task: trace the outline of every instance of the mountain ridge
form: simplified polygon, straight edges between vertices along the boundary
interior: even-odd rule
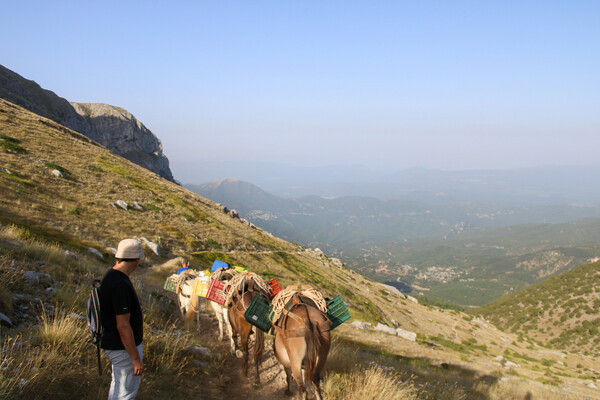
[[[130,113],[119,107],[96,103],[74,103],[60,97],[50,90],[44,89],[34,81],[26,79],[18,74],[0,65],[0,97],[78,132],[103,145],[118,154],[143,167],[148,169],[169,180],[174,181],[167,157],[164,155],[161,141]]]

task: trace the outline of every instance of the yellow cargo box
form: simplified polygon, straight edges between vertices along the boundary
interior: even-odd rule
[[[193,294],[194,294],[201,297],[206,297],[210,284],[210,279],[198,278],[196,278],[194,282],[193,290]]]

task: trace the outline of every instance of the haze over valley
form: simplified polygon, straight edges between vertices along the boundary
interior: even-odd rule
[[[275,196],[250,183],[235,179],[213,181],[202,185],[185,185],[191,190],[237,211],[242,217],[274,234],[306,246],[317,247],[342,259],[350,267],[375,279],[395,286],[405,292],[427,296],[438,301],[468,306],[479,306],[599,257],[600,227],[600,207],[597,180],[600,175],[597,168],[549,167],[509,171],[472,171],[450,172],[427,170],[406,171],[378,184],[325,185],[330,196],[342,187],[351,187],[358,193],[371,192],[371,196],[347,196],[333,197],[307,196],[292,198]],[[383,199],[372,196],[394,193],[394,198]]]

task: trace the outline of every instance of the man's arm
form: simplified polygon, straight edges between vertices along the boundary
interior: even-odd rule
[[[134,335],[130,323],[130,314],[129,313],[125,314],[120,314],[116,315],[116,321],[117,329],[119,333],[121,341],[131,358],[134,369],[134,375],[142,375],[144,368],[143,363],[137,350],[135,343]]]

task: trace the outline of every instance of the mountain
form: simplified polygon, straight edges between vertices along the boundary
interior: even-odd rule
[[[563,350],[575,350],[589,352],[600,350],[600,263],[596,262],[581,266],[568,272],[553,277],[489,304],[473,312],[484,316],[501,328],[531,338],[541,345]]]
[[[247,215],[255,211],[286,212],[299,209],[296,201],[275,196],[250,183],[234,178],[229,179],[215,180],[199,185],[188,184],[183,186],[204,197],[209,198],[213,201],[224,204],[231,208],[235,209],[243,215]]]
[[[223,161],[212,161],[179,159],[172,161],[182,181],[191,184],[234,176],[239,179],[252,183],[271,193],[281,197],[299,197],[315,194],[322,196],[360,195],[354,192],[354,185],[363,185],[367,183],[378,182],[393,175],[373,170],[359,165],[335,165],[311,167],[307,166],[298,166],[265,161],[246,161],[234,159]]]
[[[35,82],[24,78],[12,71],[0,65],[0,97],[80,133],[101,144],[116,153],[139,165],[152,171],[169,180],[174,181],[169,165],[169,161],[163,152],[162,144],[158,138],[131,114],[125,110],[117,107],[104,104],[71,103],[52,92],[42,88]]]
[[[600,238],[600,219],[586,217],[600,217],[600,207],[569,204],[516,205],[503,203],[438,201],[434,204],[405,200],[385,200],[364,196],[348,196],[333,198],[310,196],[288,199],[269,194],[256,186],[238,179],[226,179],[202,185],[186,185],[190,190],[235,209],[250,222],[280,237],[308,246],[320,248],[344,260],[351,268],[379,281],[387,283],[409,293],[425,295],[439,301],[469,306],[480,306],[553,275],[569,270],[600,254],[600,250],[595,244]]]
[[[166,277],[177,271],[179,255],[187,257],[195,269],[207,269],[216,258],[246,268],[268,279],[277,278],[283,287],[294,284],[311,284],[328,297],[340,295],[348,306],[353,319],[335,329],[323,381],[325,396],[333,400],[345,399],[349,383],[376,374],[380,382],[397,389],[408,384],[416,394],[408,398],[523,398],[527,392],[535,398],[546,398],[557,391],[562,398],[593,398],[597,391],[587,386],[595,382],[592,371],[600,370],[599,351],[583,354],[538,348],[513,333],[500,331],[483,319],[459,312],[428,306],[346,268],[339,259],[331,258],[322,252],[282,240],[241,219],[227,209],[126,160],[83,135],[0,98],[0,308],[0,336],[3,365],[0,392],[4,398],[97,398],[99,389],[108,387],[109,368],[104,361],[104,376],[97,375],[95,353],[85,323],[85,303],[92,281],[113,265],[113,247],[124,237],[139,237],[147,256],[132,276],[144,313],[144,379],[139,398],[167,399],[178,398],[280,398],[285,384],[280,365],[273,359],[271,346],[266,346],[262,388],[254,388],[244,379],[240,361],[228,355],[228,346],[216,340],[211,313],[201,310],[202,332],[183,332],[175,295],[162,289]],[[386,398],[407,398],[394,393]],[[350,199],[360,208],[363,201]]]

